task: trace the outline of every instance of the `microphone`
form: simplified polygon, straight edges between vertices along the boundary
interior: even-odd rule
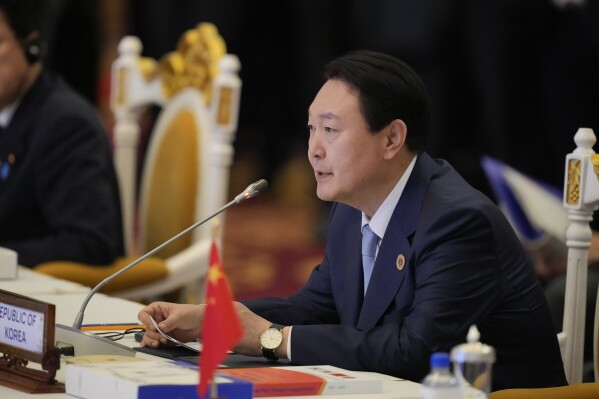
[[[262,191],[266,190],[268,183],[264,178],[258,181],[249,185],[243,192],[236,196],[232,202],[236,204],[252,198],[258,195]],[[226,205],[226,207],[233,205],[232,203]],[[221,212],[221,210],[218,211]]]
[[[153,255],[183,236],[197,228],[232,206],[255,197],[268,187],[268,183],[265,179],[261,179],[249,185],[231,201],[206,218],[195,223],[158,246],[135,260],[120,270],[109,276],[96,285],[88,294],[84,300],[73,324],[72,327],[56,324],[56,336],[57,343],[77,343],[81,346],[89,347],[92,344],[97,345],[102,341],[107,341],[115,350],[108,349],[110,354],[122,354],[124,348],[126,353],[133,350],[115,342],[83,331],[81,331],[85,310],[91,298],[105,285],[149,257]],[[91,347],[76,355],[93,354],[97,354],[88,351],[92,349]],[[93,336],[94,342],[88,340],[80,336]],[[63,338],[69,341],[63,341],[58,338]],[[85,340],[85,344],[80,342]]]

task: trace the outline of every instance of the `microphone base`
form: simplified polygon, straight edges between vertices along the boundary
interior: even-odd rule
[[[65,325],[59,324],[55,324],[55,336],[56,346],[62,353],[74,356],[93,355],[110,355],[135,356],[136,351],[128,347],[103,337]],[[71,354],[68,350],[71,346],[73,349]]]

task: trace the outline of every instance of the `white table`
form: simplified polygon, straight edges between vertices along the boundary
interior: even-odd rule
[[[18,279],[10,280],[0,280],[0,289],[32,297],[36,294],[65,294],[86,293],[90,292],[90,288],[77,283],[59,279],[38,273],[24,267],[18,267]]]
[[[73,324],[82,303],[90,289],[81,285],[38,274],[28,269],[20,269],[18,279],[10,281],[0,280],[0,289],[14,292],[56,305],[56,323],[69,326]],[[89,302],[85,314],[84,323],[129,323],[137,321],[137,313],[143,308],[142,304],[97,293]],[[385,375],[379,374],[383,381],[383,393],[377,394],[334,395],[333,399],[420,399],[420,384]],[[21,399],[63,399],[72,397],[64,393],[48,394],[29,394],[8,388],[0,385],[0,398]],[[127,337],[118,342],[130,347],[139,346],[132,337]],[[57,371],[56,379],[64,383],[64,376],[65,362],[61,360],[61,369]],[[467,391],[464,397],[469,399],[482,398],[477,391]],[[312,399],[323,398],[322,396],[302,396],[294,398]],[[146,354],[139,353],[135,356],[156,358]],[[286,397],[281,399],[290,399],[294,397]]]

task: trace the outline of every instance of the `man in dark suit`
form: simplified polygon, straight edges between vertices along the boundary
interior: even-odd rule
[[[41,23],[47,1],[42,0],[0,0],[0,234],[0,245],[17,251],[19,264],[31,267],[46,261],[65,260],[99,265],[111,263],[116,257],[124,255],[118,186],[107,136],[94,108],[81,96],[63,82],[61,78],[44,69],[42,62],[44,45]]]
[[[560,352],[541,286],[521,245],[502,213],[490,200],[467,184],[446,161],[432,159],[424,152],[429,118],[429,105],[424,85],[408,65],[392,57],[368,51],[358,51],[331,61],[325,70],[326,81],[311,104],[308,114],[309,142],[308,156],[315,173],[318,198],[333,202],[325,258],[313,271],[305,286],[292,296],[248,301],[235,305],[246,332],[235,350],[241,353],[272,359],[287,358],[296,364],[331,364],[350,369],[375,371],[417,381],[427,375],[430,353],[447,350],[464,341],[469,327],[477,324],[483,342],[493,346],[498,354],[494,368],[493,389],[566,385]],[[181,339],[193,339],[200,334],[204,305],[179,305],[160,302],[147,306],[138,317],[150,328],[142,344],[155,347],[164,342],[149,322],[150,315],[160,322],[159,327]],[[364,238],[373,237],[371,254]],[[375,265],[367,269],[373,257]]]

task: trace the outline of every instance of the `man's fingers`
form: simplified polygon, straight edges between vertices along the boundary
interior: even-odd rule
[[[167,340],[159,334],[148,331],[147,330],[141,343],[142,348],[143,347],[147,347],[158,348],[158,347],[167,343]]]

